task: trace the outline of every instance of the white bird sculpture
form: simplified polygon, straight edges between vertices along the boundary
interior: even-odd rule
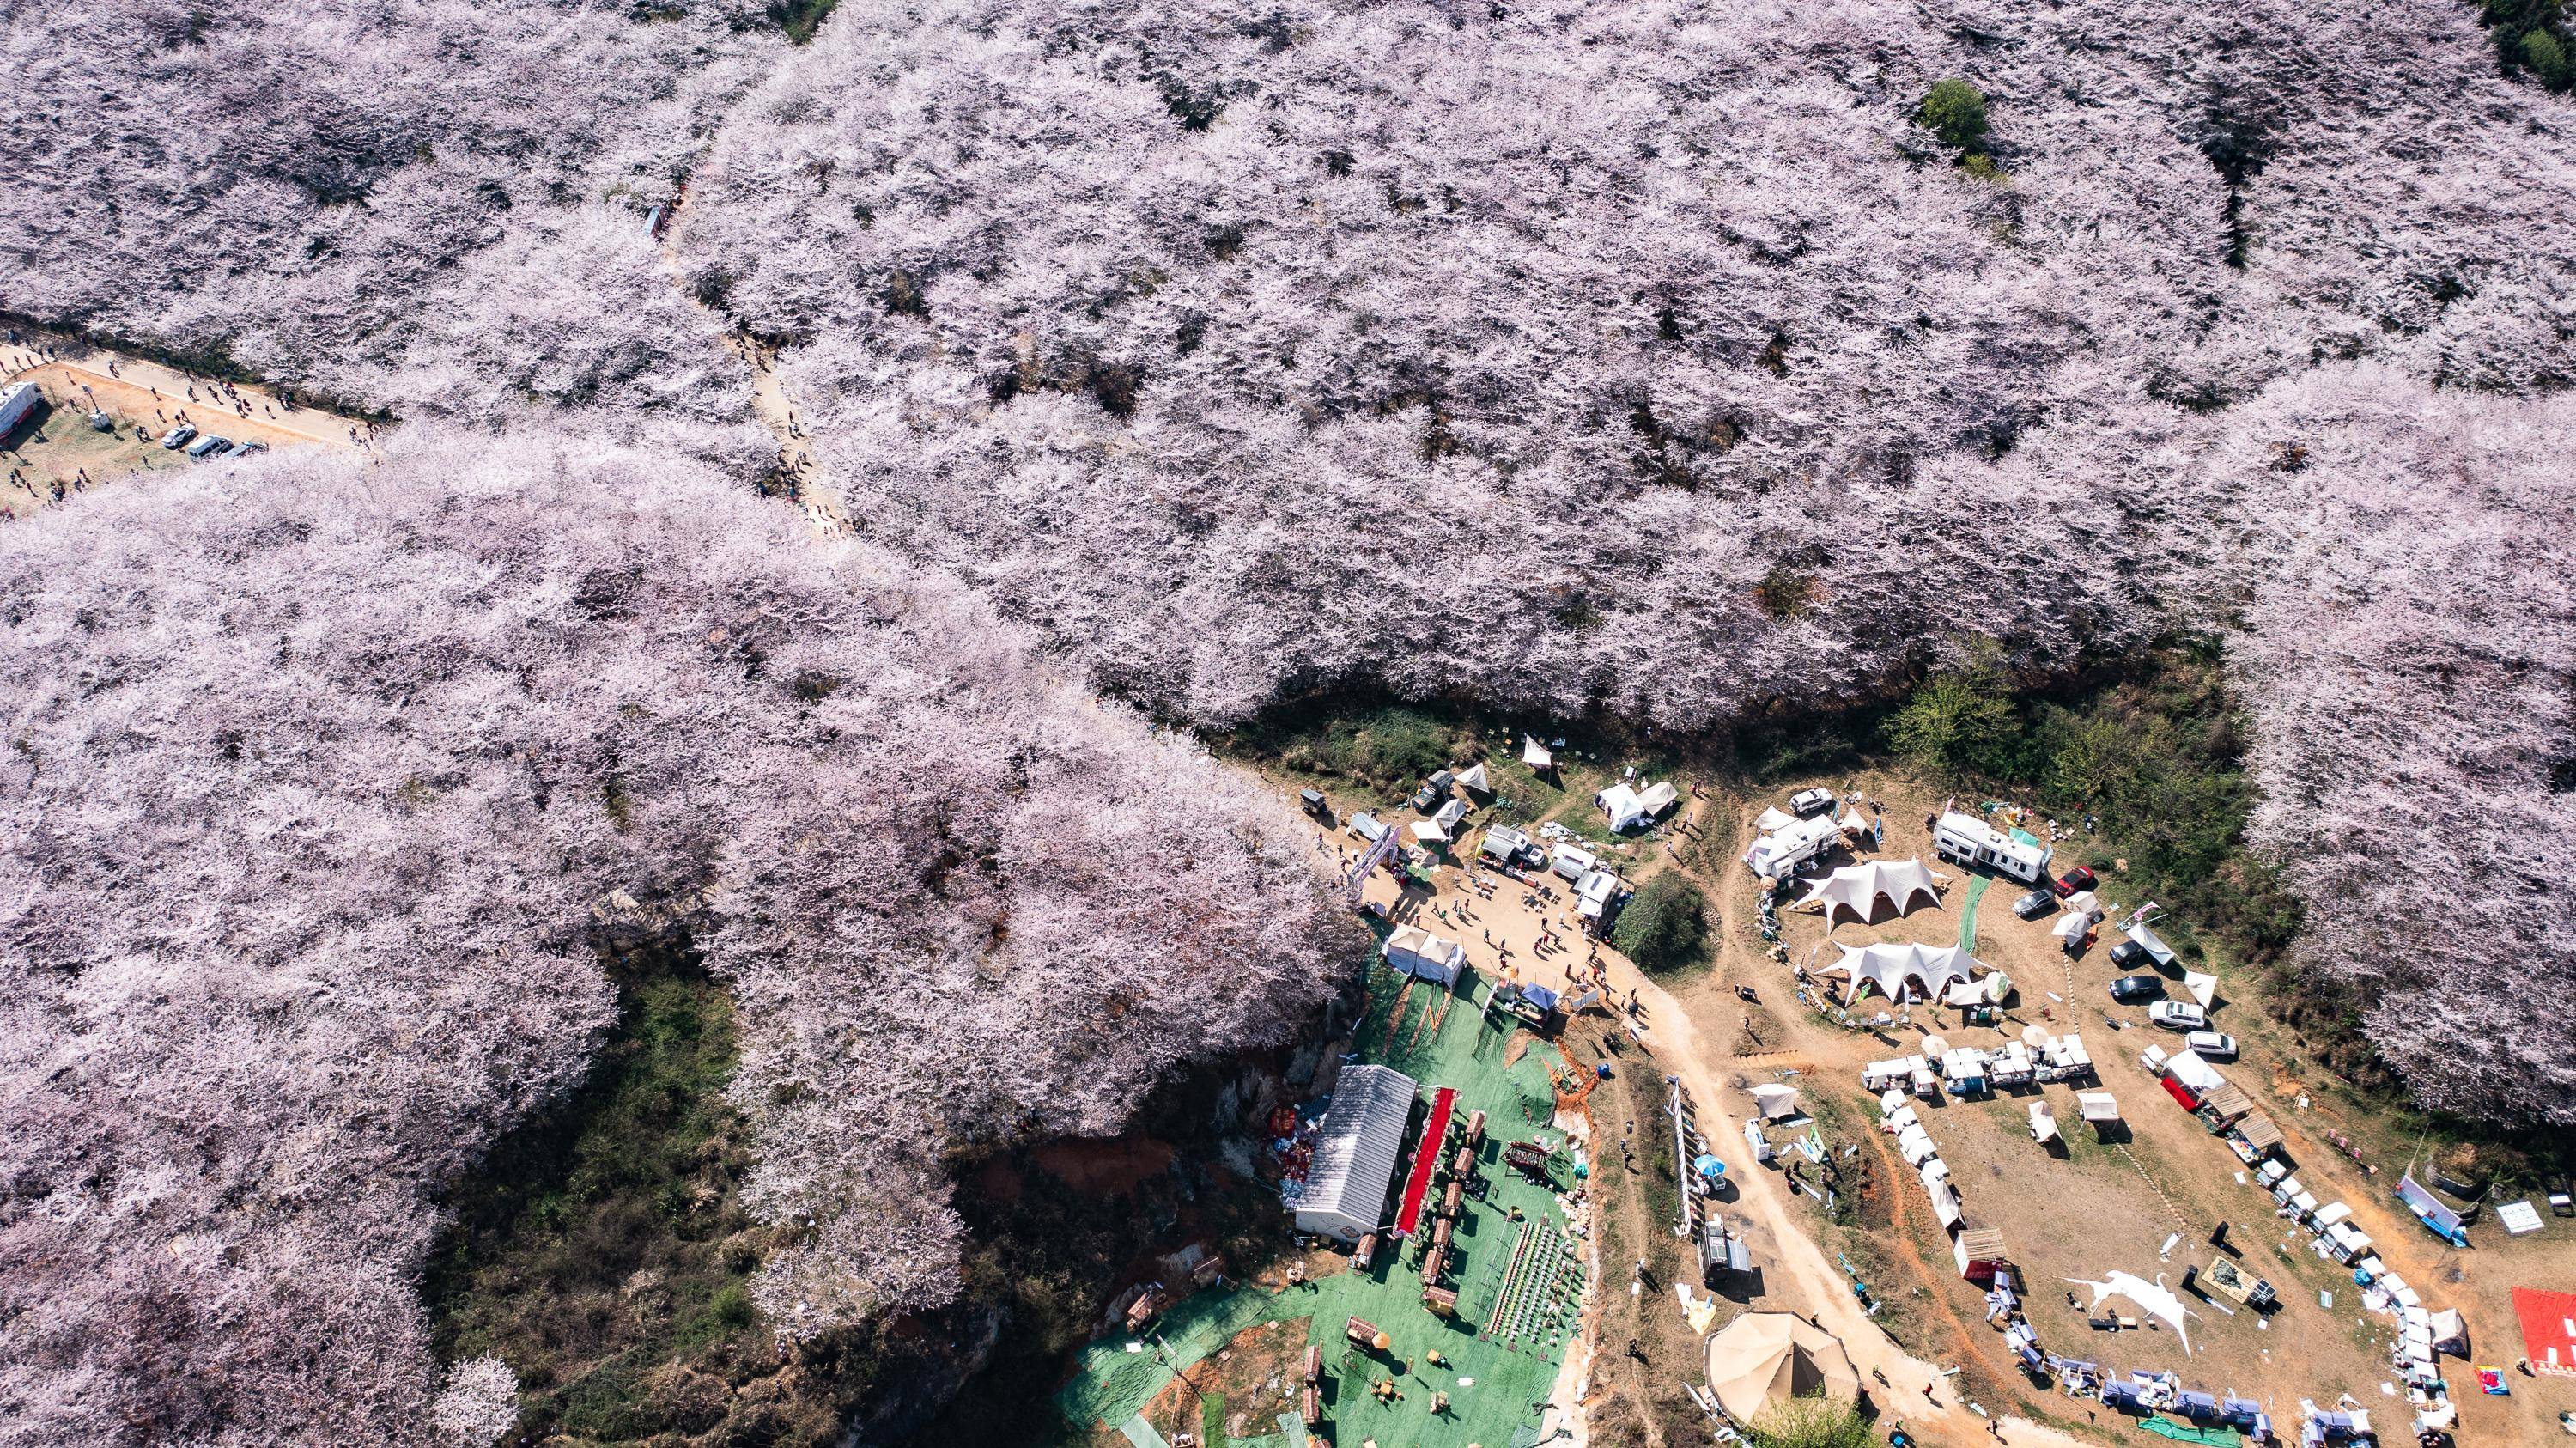
[[[2091,1288],[2094,1297],[2088,1309],[2097,1307],[2110,1295],[2126,1296],[2143,1311],[2166,1322],[2181,1340],[2187,1357],[2191,1355],[2184,1318],[2193,1316],[2174,1293],[2163,1285],[2161,1273],[2152,1283],[2124,1271],[2114,1271],[2108,1274],[2107,1280],[2064,1279],[2070,1283]]]

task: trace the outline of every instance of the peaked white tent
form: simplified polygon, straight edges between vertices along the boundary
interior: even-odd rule
[[[1767,1119],[1779,1119],[1795,1114],[1798,1108],[1798,1093],[1795,1088],[1779,1083],[1762,1083],[1751,1087],[1751,1093],[1759,1110]]]
[[[1551,751],[1545,747],[1533,736],[1525,735],[1522,756],[1522,763],[1533,770],[1543,772],[1553,768],[1553,756]]]
[[[1378,1228],[1402,1151],[1408,1118],[1417,1093],[1417,1082],[1399,1071],[1372,1064],[1356,1064],[1343,1069],[1314,1143],[1311,1167],[1293,1213],[1299,1231],[1328,1235],[1348,1243]]]
[[[1650,819],[1659,816],[1677,802],[1679,795],[1675,786],[1667,781],[1652,783],[1638,794],[1639,804]]]
[[[1839,978],[1845,982],[1845,1004],[1857,999],[1864,986],[1875,986],[1888,1000],[1901,1000],[1907,984],[1914,985],[1926,1000],[1940,1000],[1953,983],[1970,981],[1991,968],[1958,947],[1932,947],[1919,944],[1880,943],[1860,948],[1842,946],[1841,960],[1814,973],[1820,978]]]
[[[1493,793],[1489,774],[1484,764],[1480,761],[1458,777],[1457,784],[1471,791],[1479,793]]]
[[[1928,897],[1935,906],[1939,903],[1939,878],[1916,858],[1900,863],[1877,861],[1837,869],[1828,877],[1815,883],[1798,905],[1817,908],[1832,922],[1838,910],[1846,910],[1866,924],[1881,897],[1891,900],[1900,916],[1911,910],[1918,899]]]
[[[1441,805],[1433,817],[1434,822],[1441,826],[1444,835],[1454,832],[1468,812],[1468,802],[1462,799],[1453,798]]]
[[[1797,822],[1797,816],[1782,811],[1775,807],[1766,807],[1755,823],[1755,830],[1758,835],[1772,834]]]
[[[1411,926],[1399,926],[1390,934],[1382,948],[1382,954],[1390,967],[1416,977],[1454,986],[1467,961],[1467,955],[1462,945]]]
[[[1649,816],[1640,796],[1626,783],[1617,783],[1595,794],[1594,803],[1608,815],[1609,828],[1615,833],[1646,822]]]

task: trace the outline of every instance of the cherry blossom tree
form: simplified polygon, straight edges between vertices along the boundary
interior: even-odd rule
[[[1057,682],[984,607],[853,542],[827,544],[704,465],[564,434],[481,437],[416,426],[374,467],[300,451],[102,491],[0,535],[7,610],[0,862],[0,1160],[10,1192],[0,1238],[0,1418],[20,1441],[417,1441],[499,1411],[490,1373],[441,1389],[414,1284],[437,1222],[429,1198],[502,1130],[574,1084],[615,1003],[594,958],[605,933],[685,930],[741,995],[744,1104],[761,1130],[760,1209],[815,1224],[804,1246],[771,1266],[767,1297],[786,1331],[954,1293],[956,1229],[941,1168],[949,1151],[1031,1130],[1108,1132],[1174,1062],[1287,1037],[1348,967],[1353,943],[1315,887],[1300,826],[1189,746]]]

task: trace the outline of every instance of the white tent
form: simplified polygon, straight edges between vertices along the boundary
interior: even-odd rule
[[[2124,932],[2130,941],[2140,946],[2159,968],[2170,968],[2176,963],[2174,952],[2146,925],[2141,923],[2127,926]]]
[[[2167,1058],[2161,1066],[2161,1073],[2195,1093],[2205,1093],[2223,1084],[2223,1077],[2204,1060],[2190,1050],[2184,1050]]]
[[[1768,835],[1795,823],[1798,817],[1773,807],[1766,807],[1755,823],[1756,835]]]
[[[1779,1119],[1795,1114],[1798,1109],[1798,1093],[1795,1088],[1780,1083],[1766,1083],[1753,1086],[1751,1092],[1757,1106],[1766,1119]]]
[[[1344,1067],[1314,1143],[1312,1162],[1301,1196],[1294,1205],[1294,1223],[1299,1231],[1328,1235],[1348,1243],[1378,1228],[1402,1151],[1408,1119],[1417,1091],[1417,1082],[1400,1072],[1371,1063]]]
[[[1917,858],[1898,863],[1879,861],[1843,867],[1816,883],[1798,905],[1818,907],[1831,923],[1837,911],[1845,910],[1864,923],[1869,921],[1880,898],[1888,899],[1901,917],[1925,897],[1937,906],[1940,899],[1938,877]]]
[[[1479,793],[1493,793],[1489,773],[1481,761],[1471,767],[1457,778],[1456,783],[1469,790]]]
[[[1454,797],[1440,806],[1433,816],[1433,821],[1440,826],[1445,835],[1455,830],[1468,813],[1468,802]]]
[[[1925,1000],[1940,1000],[1952,984],[1972,980],[1990,968],[1960,948],[1882,943],[1860,948],[1841,946],[1842,959],[1814,973],[1821,978],[1840,978],[1845,981],[1844,1003],[1856,1000],[1864,986],[1874,986],[1886,999],[1901,1000],[1908,983],[1916,987]]]
[[[1413,821],[1409,828],[1416,842],[1426,846],[1442,845],[1448,843],[1449,835],[1434,820]]]
[[[2001,1005],[2011,992],[2011,983],[2007,975],[1995,970],[1978,980],[1955,982],[1948,987],[1941,998],[1944,1005],[1955,1007],[1970,1007],[1986,1005]]]
[[[2061,940],[2080,938],[2091,926],[2092,918],[2088,912],[2070,912],[2062,914],[2051,928],[2051,934]]]
[[[1640,792],[1638,796],[1640,806],[1650,819],[1659,816],[1679,799],[1678,790],[1669,782],[1656,782]]]
[[[1855,807],[1848,807],[1836,826],[1842,832],[1849,835],[1864,835],[1872,833],[1872,823]]]
[[[2098,920],[2103,912],[2095,891],[2084,890],[2066,897],[2062,908],[2069,913],[2087,917]]]
[[[2117,1122],[2122,1119],[2116,1096],[2107,1092],[2078,1092],[2077,1097],[2083,1118],[2087,1121],[2100,1123]]]
[[[1467,961],[1467,953],[1461,945],[1412,926],[1398,926],[1388,937],[1381,952],[1390,967],[1416,977],[1454,986]]]
[[[2218,981],[2214,975],[2198,972],[2186,971],[2183,978],[2185,989],[2204,1010],[2213,1007]]]
[[[1649,817],[1640,796],[1627,784],[1619,783],[1595,794],[1594,803],[1607,814],[1610,829],[1615,833],[1646,822]]]
[[[2432,1345],[2438,1350],[2447,1350],[2464,1357],[2468,1355],[2469,1339],[2462,1314],[2456,1308],[2429,1314],[2427,1328]]]
[[[1911,1165],[1918,1166],[1938,1156],[1937,1148],[1928,1135],[1918,1125],[1905,1128],[1899,1134],[1898,1145],[1901,1156]]]
[[[1553,754],[1533,736],[1525,735],[1522,756],[1522,763],[1533,770],[1543,772],[1553,768]]]

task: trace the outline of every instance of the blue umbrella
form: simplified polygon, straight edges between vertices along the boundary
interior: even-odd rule
[[[1724,1163],[1712,1154],[1701,1154],[1694,1164],[1694,1170],[1703,1177],[1713,1180],[1721,1178],[1726,1170]]]

